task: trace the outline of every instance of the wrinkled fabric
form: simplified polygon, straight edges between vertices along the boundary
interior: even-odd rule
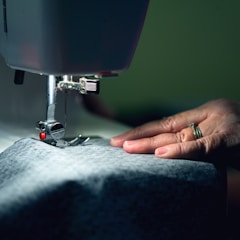
[[[19,239],[50,240],[100,239],[107,240],[139,240],[162,239],[166,240],[187,239],[220,239],[223,235],[223,226],[225,217],[226,197],[226,177],[223,170],[213,164],[186,160],[168,160],[155,158],[152,154],[128,154],[121,149],[110,146],[107,139],[92,139],[83,146],[68,147],[63,149],[55,147],[31,138],[25,138],[16,142],[0,154],[0,239],[5,240]]]

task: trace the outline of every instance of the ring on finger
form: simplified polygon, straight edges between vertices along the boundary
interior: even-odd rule
[[[202,132],[199,126],[194,123],[190,123],[189,126],[192,130],[193,132],[194,138],[197,139],[204,137],[203,136]]]

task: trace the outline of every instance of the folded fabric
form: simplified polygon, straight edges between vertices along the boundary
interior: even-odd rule
[[[223,169],[209,163],[184,160],[171,160],[159,159],[150,154],[127,154],[122,149],[110,146],[107,139],[92,139],[83,145],[61,149],[31,138],[26,138],[18,141],[0,154],[0,239],[5,240],[27,239],[56,240],[94,239],[109,240],[141,240],[162,239],[166,240],[187,239],[221,239],[223,235],[226,210],[226,177]]]

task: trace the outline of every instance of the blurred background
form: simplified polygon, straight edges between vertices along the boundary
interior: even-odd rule
[[[240,20],[240,0],[184,0],[180,1],[176,0],[150,0],[149,8],[139,44],[131,65],[128,71],[121,74],[119,78],[113,79],[107,79],[102,81],[101,97],[110,107],[114,109],[119,117],[125,121],[135,125],[149,119],[168,114],[196,106],[204,102],[215,98],[224,97],[240,100],[239,88],[240,86],[240,34],[239,26]]]

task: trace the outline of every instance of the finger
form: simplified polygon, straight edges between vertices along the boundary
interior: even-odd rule
[[[162,134],[149,138],[143,138],[136,140],[128,140],[123,143],[123,147],[126,152],[131,153],[152,153],[154,152],[156,148],[167,145],[175,143],[179,143],[189,141],[191,141],[195,139],[191,128],[186,128],[176,133],[166,133]]]
[[[177,158],[199,160],[205,160],[210,157],[213,152],[217,149],[221,149],[221,146],[224,145],[225,139],[224,141],[224,136],[216,135],[212,135],[207,137],[206,137],[193,141],[189,141],[180,143],[176,143],[168,145],[158,148],[155,150],[155,154],[157,157],[166,158]]]
[[[151,137],[155,136],[161,132],[158,130],[158,126],[161,121],[153,121],[140,126],[126,132],[120,135],[112,137],[110,141],[110,144],[114,146],[118,146],[121,147],[126,140],[134,140],[138,139]]]
[[[181,129],[186,128],[189,124],[189,123],[193,122],[197,124],[199,123],[206,118],[206,116],[205,111],[200,111],[200,113],[198,109],[195,109],[184,112],[171,116],[159,121],[150,122],[126,132],[120,135],[113,137],[110,142],[112,146],[122,146],[125,141],[128,140],[132,140],[150,137],[155,136],[161,133],[174,133],[181,130]]]
[[[161,158],[176,159],[193,159],[200,160],[204,150],[202,148],[197,141],[190,141],[192,142],[188,142],[182,143],[172,144],[162,147],[158,148],[155,150],[155,154],[156,156]]]

